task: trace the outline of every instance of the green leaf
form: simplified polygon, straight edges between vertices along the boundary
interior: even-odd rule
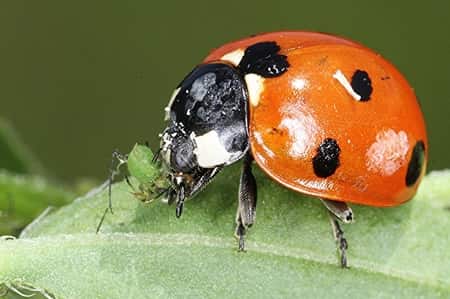
[[[35,223],[21,239],[0,241],[0,281],[4,288],[26,290],[21,287],[31,285],[36,289],[45,290],[58,298],[165,298],[169,297],[262,298],[418,298],[448,298],[450,294],[450,171],[433,172],[425,178],[415,199],[401,206],[393,208],[378,208],[352,206],[356,219],[355,223],[343,226],[349,245],[348,256],[350,269],[340,269],[327,214],[319,201],[282,188],[260,172],[256,171],[259,195],[257,222],[247,236],[247,252],[239,253],[233,236],[238,182],[238,167],[227,168],[201,195],[186,203],[183,216],[176,220],[174,207],[158,202],[145,205],[133,198],[130,188],[124,183],[113,185],[113,202],[114,214],[108,214],[100,233],[94,234],[98,222],[108,202],[106,189],[98,189]]]
[[[73,197],[73,193],[64,191],[60,188],[52,187],[42,176],[46,174],[41,165],[28,148],[20,139],[8,122],[0,118],[0,234],[8,234],[15,235],[26,225],[49,206],[60,206],[67,203]]]
[[[14,174],[4,170],[0,170],[0,234],[13,234],[29,223],[43,211],[49,207],[56,207],[69,203],[73,198],[73,193],[54,186],[50,184],[44,179],[40,177],[24,175]]]
[[[14,172],[24,174],[44,174],[43,167],[26,145],[22,142],[13,128],[6,120],[0,118],[0,169],[5,169]]]

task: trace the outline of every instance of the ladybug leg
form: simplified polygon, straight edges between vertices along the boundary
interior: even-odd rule
[[[338,221],[336,217],[330,212],[330,219],[335,239],[338,245],[338,248],[340,252],[340,257],[341,267],[344,268],[348,268],[347,261],[347,257],[346,252],[348,248],[348,244],[346,238],[344,237],[344,233],[340,226]]]
[[[188,196],[192,197],[199,192],[205,188],[214,178],[223,168],[223,166],[219,166],[214,168],[208,169],[206,171],[197,181],[192,188]]]
[[[353,222],[353,213],[351,208],[344,202],[343,202],[321,199],[322,202],[325,206],[329,212],[330,212],[336,217],[340,220],[345,223],[349,223]]]
[[[167,202],[169,205],[173,204],[173,203],[176,199],[177,195],[175,190],[172,188],[171,188],[166,192],[168,192],[167,195]]]
[[[181,215],[183,211],[184,204],[185,198],[185,190],[183,185],[181,185],[177,192],[177,196],[176,211],[176,216],[178,219]]]
[[[341,228],[338,220],[339,220],[345,223],[351,223],[353,220],[353,213],[351,209],[345,202],[340,202],[321,199],[323,203],[328,210],[330,218],[331,225],[333,230],[333,234],[337,243],[340,254],[340,260],[342,268],[348,268],[347,263],[347,257],[346,252],[348,248],[348,244],[343,231]]]
[[[221,165],[217,167],[209,169],[206,169],[201,176],[195,179],[196,180],[193,186],[186,188],[183,182],[177,186],[179,187],[175,187],[176,191],[172,188],[167,189],[168,195],[168,204],[171,205],[176,198],[176,216],[177,218],[181,217],[183,210],[184,202],[186,198],[191,198],[209,184],[212,180],[223,168]]]
[[[252,173],[251,168],[251,164],[253,160],[251,154],[247,153],[244,159],[243,166],[240,179],[239,192],[239,200],[237,212],[236,217],[236,228],[235,235],[239,241],[239,251],[245,251],[245,246],[244,237],[248,228],[252,226],[255,221],[256,214],[257,192],[256,181]]]

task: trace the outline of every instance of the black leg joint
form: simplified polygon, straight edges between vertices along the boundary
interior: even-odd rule
[[[176,212],[176,216],[177,218],[181,217],[183,210],[184,203],[185,197],[185,193],[184,186],[181,185],[177,193],[177,199]]]

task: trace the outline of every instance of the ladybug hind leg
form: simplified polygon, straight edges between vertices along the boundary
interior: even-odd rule
[[[244,159],[241,173],[239,189],[238,203],[238,207],[236,215],[236,228],[235,235],[239,241],[239,251],[245,251],[245,246],[244,237],[248,228],[252,226],[255,221],[256,215],[257,192],[256,181],[252,173],[251,168],[251,164],[253,159],[250,153],[247,153]]]
[[[340,226],[339,221],[346,223],[351,223],[353,220],[353,213],[350,207],[344,202],[333,201],[329,200],[321,199],[322,203],[324,204],[328,211],[333,232],[338,248],[340,255],[340,263],[343,268],[347,268],[347,257],[346,252],[348,248],[348,244],[343,231]]]

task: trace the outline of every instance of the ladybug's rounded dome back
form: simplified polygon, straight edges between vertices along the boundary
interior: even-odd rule
[[[249,131],[250,145],[255,161],[271,177],[288,188],[304,193],[335,200],[377,206],[393,206],[408,200],[413,196],[425,171],[427,158],[427,139],[424,120],[412,88],[396,68],[379,55],[367,48],[348,40],[324,34],[307,32],[280,32],[260,35],[228,44],[215,50],[206,58],[205,62],[225,60],[237,66],[252,59],[249,49],[255,45],[261,45],[257,50],[262,52],[265,45],[276,46],[277,53],[270,52],[272,74],[253,73],[251,68],[244,74],[249,96]],[[261,61],[254,61],[252,65],[259,66]]]

